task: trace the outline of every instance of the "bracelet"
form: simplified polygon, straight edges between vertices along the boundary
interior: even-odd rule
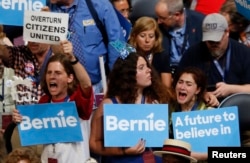
[[[77,57],[74,58],[77,60],[69,62],[72,64],[70,65],[74,65],[78,63],[79,61]]]
[[[126,155],[125,149],[127,149],[123,147],[122,150],[123,155]]]

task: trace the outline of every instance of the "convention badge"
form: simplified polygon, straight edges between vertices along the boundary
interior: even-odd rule
[[[9,81],[11,84],[11,95],[13,100],[17,102],[15,103],[20,103],[25,102],[32,103],[33,101],[32,97],[31,96],[31,92],[29,91],[23,91],[25,90],[19,91],[17,88],[18,85],[21,85],[26,87],[30,89],[31,91],[32,87],[32,82],[31,80],[26,78],[27,79],[20,78],[22,77],[13,76],[14,81]],[[19,98],[20,97],[22,98]]]
[[[1,125],[2,126],[1,129],[6,129],[8,126],[12,121],[12,116],[11,112],[7,112],[3,111],[1,114],[1,122],[2,120]]]
[[[95,23],[94,19],[86,19],[88,20],[83,20],[82,22],[84,27],[85,26],[95,25]]]
[[[48,162],[49,163],[58,163],[57,154],[55,150],[55,147],[53,143],[52,148],[53,146],[53,151],[49,150],[48,152],[47,150]]]
[[[48,158],[48,163],[58,163],[58,160],[54,158]]]
[[[46,151],[48,159],[48,163],[57,163],[62,162],[63,152],[64,149],[59,147],[62,147],[59,145],[56,149],[56,144],[51,144],[47,146],[46,146],[44,150]]]
[[[35,69],[35,68],[32,62],[29,62],[25,63],[25,71],[27,74],[34,75]]]
[[[102,102],[104,97],[104,93],[96,93],[95,96],[95,100],[97,108],[101,103]]]

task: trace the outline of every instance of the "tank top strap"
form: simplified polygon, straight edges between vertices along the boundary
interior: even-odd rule
[[[118,102],[116,98],[114,97],[111,98],[111,99],[114,104],[118,104]]]
[[[118,102],[116,98],[114,97],[112,97],[111,100],[114,104],[118,104]],[[145,104],[145,96],[143,96],[142,95],[141,104]]]

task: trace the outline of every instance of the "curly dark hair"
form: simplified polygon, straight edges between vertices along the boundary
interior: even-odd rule
[[[9,154],[6,158],[5,163],[16,163],[22,160],[28,160],[29,162],[30,163],[41,163],[41,161],[39,157],[31,148],[27,147],[20,147],[15,149],[10,153]]]
[[[136,53],[131,53],[126,57],[128,58],[124,59],[118,58],[115,63],[112,70],[109,75],[108,80],[108,89],[106,95],[107,98],[118,97],[121,102],[126,104],[135,103],[137,95],[137,90],[138,90],[136,78],[137,68],[137,62],[139,58],[140,57],[144,58],[147,63],[147,66],[152,69],[151,70],[152,84],[144,89],[143,91],[143,95],[146,96],[149,102],[155,100],[156,100],[160,103],[169,103],[173,98],[173,96],[171,92],[168,88],[164,86],[155,70],[152,68],[150,64],[145,57]]]
[[[45,94],[50,95],[50,92],[49,92],[46,80],[46,73],[48,69],[48,65],[53,62],[60,62],[64,68],[67,74],[68,75],[73,74],[74,79],[73,82],[68,84],[68,91],[67,91],[69,96],[73,94],[74,90],[76,89],[79,82],[78,79],[77,79],[73,68],[68,57],[64,54],[57,53],[57,54],[52,55],[49,59],[47,64],[43,75],[41,81],[41,87]]]

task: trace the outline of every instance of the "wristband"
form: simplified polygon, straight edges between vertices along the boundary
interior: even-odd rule
[[[70,65],[74,65],[78,63],[79,61],[77,57],[74,58],[77,60],[69,62],[72,64]]]
[[[126,155],[125,149],[127,149],[123,147],[122,150],[123,155]]]

